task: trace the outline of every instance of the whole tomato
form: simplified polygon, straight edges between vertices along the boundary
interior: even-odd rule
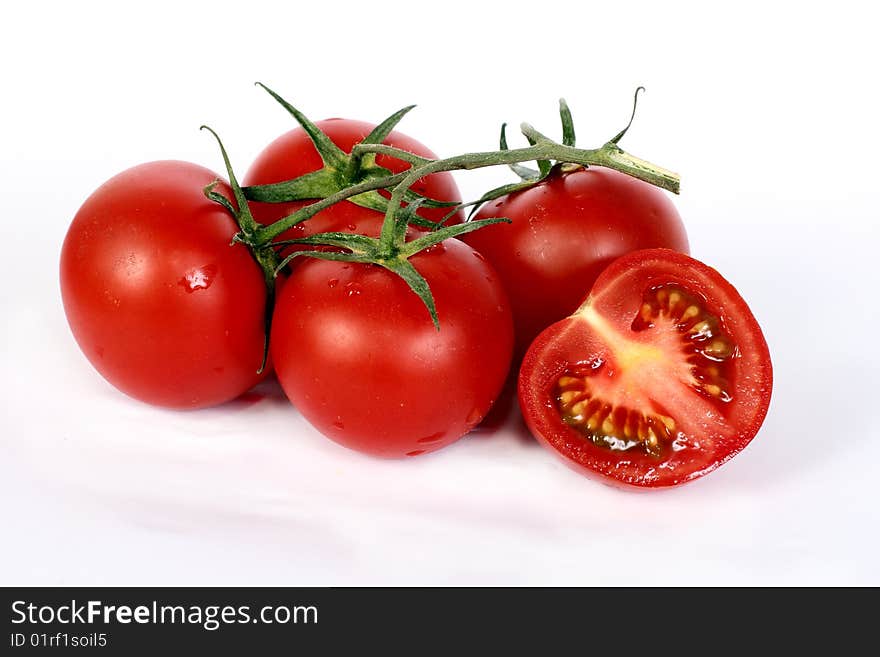
[[[73,335],[86,357],[105,379],[128,395],[148,403],[166,407],[188,409],[210,406],[235,398],[258,382],[264,342],[265,283],[262,272],[244,245],[229,245],[239,228],[224,208],[206,198],[202,189],[219,176],[199,165],[177,161],[157,161],[130,168],[101,185],[79,209],[66,235],[61,252],[60,281],[65,312]],[[217,189],[231,197],[229,188],[222,183]]]
[[[249,186],[270,184],[290,180],[321,169],[325,165],[304,128],[296,128],[278,137],[259,154],[243,178],[243,185]],[[321,232],[348,232],[376,236],[372,230],[379,224],[368,219],[373,216],[382,217],[381,213],[364,208],[345,200],[330,207],[284,233],[279,239],[295,239]],[[366,122],[348,119],[334,118],[316,122],[317,127],[325,133],[339,148],[348,153],[369,134],[375,126]],[[411,189],[420,194],[439,201],[461,202],[461,195],[451,174],[443,171],[415,182]],[[255,202],[250,204],[255,219],[264,224],[269,224],[292,213],[313,201],[306,200],[279,204]],[[434,153],[418,141],[400,132],[392,131],[382,143],[428,158],[437,158]],[[378,155],[376,164],[398,174],[410,168],[410,164],[401,160],[383,155]],[[423,207],[418,210],[419,216],[434,222],[440,222],[451,210],[446,207]],[[446,225],[461,223],[462,213],[458,212],[446,221]]]
[[[683,224],[674,206],[664,193],[651,185],[610,169],[592,167],[566,171],[558,169],[537,185],[486,204],[474,218],[507,217],[513,223],[493,225],[466,235],[462,238],[486,257],[496,269],[509,295],[514,317],[517,357],[521,357],[537,334],[551,324],[567,316],[576,309],[603,269],[615,259],[634,250],[661,247],[688,253],[688,240]]]
[[[497,397],[508,372],[513,344],[512,320],[506,296],[496,273],[483,257],[457,239],[449,239],[408,259],[431,287],[439,320],[439,331],[424,304],[402,278],[379,265],[302,258],[279,293],[273,320],[271,347],[275,371],[288,398],[312,425],[336,442],[359,451],[383,457],[417,456],[455,442],[482,420]]]

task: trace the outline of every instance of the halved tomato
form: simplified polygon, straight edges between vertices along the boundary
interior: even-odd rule
[[[584,473],[598,475],[613,483],[642,487],[673,486],[707,474],[742,450],[754,438],[768,410],[772,386],[772,368],[768,348],[758,323],[737,291],[713,269],[687,256],[664,248],[635,251],[613,262],[597,280],[588,298],[573,315],[545,329],[530,346],[520,371],[519,398],[525,421],[537,439]]]

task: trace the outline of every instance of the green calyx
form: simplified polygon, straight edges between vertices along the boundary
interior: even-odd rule
[[[257,372],[262,373],[268,361],[269,337],[274,306],[278,257],[271,244],[261,244],[255,238],[261,226],[253,217],[242,189],[237,180],[225,148],[220,138],[214,130],[204,124],[200,129],[209,131],[217,141],[225,166],[234,198],[234,202],[216,190],[221,181],[216,180],[205,187],[203,191],[206,197],[224,207],[234,218],[239,228],[240,232],[233,237],[233,243],[241,243],[247,245],[252,256],[263,272],[266,289],[266,295],[264,315],[264,343],[262,359]]]
[[[278,264],[276,271],[280,271],[296,258],[303,257],[380,266],[401,277],[424,304],[436,329],[441,329],[433,296],[428,283],[408,259],[445,240],[477,230],[488,225],[511,221],[505,218],[494,218],[439,228],[409,241],[405,239],[407,219],[405,215],[395,221],[396,228],[391,242],[356,234],[333,232],[320,233],[307,237],[289,240],[277,241],[275,245],[300,245],[333,247],[342,251],[322,251],[306,250],[293,252]]]
[[[271,332],[271,320],[274,307],[276,276],[296,258],[302,257],[367,264],[380,266],[401,277],[424,304],[437,331],[440,327],[435,303],[429,285],[408,259],[413,256],[447,239],[471,232],[486,225],[510,221],[501,217],[450,226],[442,225],[446,220],[461,208],[460,204],[454,204],[449,214],[438,224],[431,223],[433,230],[411,241],[406,241],[407,227],[412,223],[418,209],[430,201],[422,197],[414,197],[412,202],[400,207],[392,216],[394,227],[390,241],[349,233],[328,232],[291,240],[274,240],[277,235],[315,215],[321,210],[337,202],[369,192],[369,188],[376,184],[387,187],[391,182],[405,180],[405,174],[391,175],[348,186],[329,196],[308,206],[270,226],[261,226],[253,217],[248,205],[245,189],[240,186],[223,143],[215,131],[206,125],[201,127],[213,135],[219,146],[234,197],[234,202],[216,190],[220,181],[214,181],[203,189],[207,198],[223,206],[237,222],[240,232],[234,236],[233,241],[247,245],[264,274],[267,292],[265,318],[265,334],[263,359],[258,371],[262,373],[268,358],[268,339]],[[309,250],[297,251],[280,260],[277,249],[292,245],[333,247],[339,251],[325,251]]]
[[[280,203],[304,200],[325,199],[349,187],[374,180],[385,180],[393,175],[391,171],[376,164],[376,153],[345,153],[314,123],[304,114],[271,89],[259,82],[255,83],[268,92],[298,122],[314,145],[323,162],[323,168],[292,180],[272,184],[249,186],[242,189],[247,200],[272,203]],[[362,140],[361,144],[372,145],[381,144],[407,113],[416,106],[410,105],[399,110],[380,123]],[[388,210],[388,199],[380,195],[377,188],[346,198],[351,203],[383,213]],[[427,198],[408,190],[405,200],[410,203],[420,199],[423,207],[454,207],[456,203]],[[429,160],[405,151],[405,156],[398,158],[414,166],[420,166]],[[433,222],[413,214],[412,224],[432,228]]]
[[[595,152],[598,156],[592,164],[576,160],[566,161],[564,151],[560,151],[561,158],[551,159],[537,159],[537,170],[517,163],[511,163],[507,166],[521,178],[520,182],[503,185],[487,192],[477,201],[468,205],[472,206],[469,217],[478,211],[482,204],[509,194],[535,186],[557,171],[581,168],[587,168],[591,164],[619,169],[617,164],[634,167],[642,163],[648,165],[644,172],[655,178],[647,181],[677,194],[679,190],[678,176],[671,172],[624,153],[618,146],[618,142],[622,139],[632,125],[635,116],[639,93],[645,90],[641,85],[635,90],[632,113],[626,127]],[[559,112],[562,129],[562,138],[560,146],[575,150],[576,136],[572,114],[566,100],[562,97],[559,101]],[[552,140],[538,131],[528,123],[523,123],[520,130],[531,146],[554,144]],[[506,132],[507,123],[502,123],[499,141],[500,152],[509,152]],[[628,174],[640,177],[630,170]]]
[[[232,214],[241,229],[234,241],[246,244],[263,271],[267,287],[266,345],[267,349],[276,274],[297,258],[306,257],[379,266],[401,277],[424,304],[437,330],[440,324],[430,286],[409,260],[415,255],[443,241],[509,219],[493,218],[448,226],[444,223],[462,208],[473,206],[475,210],[486,202],[535,185],[556,172],[580,167],[599,166],[610,168],[677,194],[680,184],[679,175],[626,152],[618,145],[632,124],[641,87],[636,90],[632,115],[626,127],[598,149],[580,149],[575,146],[575,132],[570,110],[563,99],[559,106],[563,140],[558,144],[525,122],[520,129],[530,146],[511,150],[506,139],[506,125],[502,126],[498,150],[465,154],[435,161],[381,143],[412,106],[403,108],[381,123],[347,155],[300,112],[264,85],[260,85],[289,111],[310,136],[325,164],[321,170],[282,183],[242,188],[237,181],[222,143],[215,133],[232,187],[234,202],[216,191],[217,182],[205,188],[205,194]],[[459,204],[441,202],[414,193],[410,188],[420,179],[438,172],[475,169],[506,164],[520,177],[520,181],[496,187],[472,202]],[[347,200],[385,214],[379,238],[336,232],[319,233],[303,238],[279,241],[278,236],[330,206]],[[279,203],[308,199],[315,201],[265,227],[255,221],[247,206],[248,200]],[[411,164],[408,170],[395,174],[375,164],[377,155],[387,155]],[[422,220],[417,213],[420,207],[448,207],[452,208],[441,223]],[[408,225],[425,223],[431,230],[407,242]],[[306,247],[280,259],[277,250],[294,245]],[[391,190],[390,199],[380,195],[378,190]],[[537,169],[523,166],[523,162],[536,162]],[[322,246],[331,250],[313,250]]]

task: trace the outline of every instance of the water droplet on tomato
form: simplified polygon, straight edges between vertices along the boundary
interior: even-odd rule
[[[345,429],[344,424],[341,419],[336,419],[338,420],[334,421],[332,426],[336,429],[341,431]]]
[[[201,267],[194,268],[185,273],[178,283],[189,293],[200,290],[209,288],[218,272],[218,267],[215,265],[205,265]]]
[[[477,251],[473,251],[473,253],[474,257],[481,261],[486,261],[486,259],[481,253]]]
[[[345,285],[345,290],[348,297],[355,296],[362,294],[362,288],[360,284],[355,282],[351,282]]]
[[[349,223],[348,225],[347,223],[346,229],[353,232],[357,230],[357,226],[353,223]]]
[[[441,440],[445,437],[446,433],[441,431],[417,440],[418,443],[423,444],[430,444],[435,443]]]
[[[468,415],[466,419],[466,425],[471,426],[476,425],[482,418],[484,414],[482,410],[478,407],[474,407]]]
[[[339,280],[335,278],[328,280],[328,287],[333,288],[337,286],[339,282]]]

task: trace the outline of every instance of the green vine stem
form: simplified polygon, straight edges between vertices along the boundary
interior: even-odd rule
[[[253,237],[255,246],[264,245],[284,232],[334,204],[368,191],[386,188],[393,188],[391,201],[388,205],[388,214],[393,216],[404,199],[405,192],[418,180],[433,173],[456,170],[467,170],[546,159],[585,166],[601,166],[611,168],[677,194],[680,190],[680,179],[677,174],[625,152],[615,143],[609,142],[597,149],[581,149],[543,140],[533,146],[518,149],[472,153],[439,160],[429,160],[400,149],[380,144],[359,144],[354,147],[353,154],[371,153],[389,155],[415,165],[405,172],[382,178],[375,178],[341,190],[265,227],[257,230]],[[385,221],[382,236],[385,247],[389,246],[395,221]]]
[[[436,173],[506,165],[522,174],[527,169],[517,166],[524,162],[537,162],[539,169],[533,177],[530,169],[522,181],[505,185],[488,192],[475,202],[455,206],[449,216],[462,206],[478,205],[506,194],[536,184],[556,168],[599,166],[609,168],[677,194],[680,190],[680,178],[676,173],[625,152],[618,144],[632,124],[640,87],[635,94],[632,117],[625,128],[598,149],[581,149],[574,146],[575,135],[570,112],[564,100],[560,100],[560,115],[563,127],[563,143],[555,142],[528,124],[521,124],[521,131],[531,146],[508,150],[503,126],[499,150],[464,154],[444,159],[428,159],[403,150],[376,142],[411,108],[407,107],[387,119],[374,139],[367,139],[354,147],[349,155],[343,154],[334,166],[345,169],[356,168],[382,154],[407,162],[412,166],[402,173],[385,175],[375,170],[365,179],[348,184],[322,198],[267,226],[259,226],[247,209],[247,199],[283,202],[302,198],[296,186],[301,179],[245,190],[238,185],[224,149],[220,146],[238,208],[210,188],[205,190],[208,196],[232,212],[242,230],[235,238],[249,247],[266,275],[269,302],[274,292],[273,276],[296,257],[308,257],[379,265],[400,276],[423,301],[438,329],[439,323],[433,298],[427,283],[410,263],[409,258],[432,245],[493,223],[510,221],[504,218],[494,218],[448,226],[439,223],[425,236],[406,242],[406,226],[417,217],[415,212],[422,203],[437,203],[414,194],[410,189],[418,180]],[[391,189],[391,198],[379,205],[385,214],[379,238],[343,233],[320,233],[299,239],[275,241],[281,234],[333,205],[381,189]],[[273,249],[283,244],[325,245],[342,251],[307,250],[294,252],[279,263]],[[297,110],[270,91],[305,126],[311,125]]]
[[[519,149],[473,153],[425,163],[407,170],[405,177],[394,186],[381,236],[383,250],[389,252],[393,249],[395,209],[400,207],[406,190],[419,179],[437,172],[457,170],[470,170],[491,166],[516,164],[536,160],[549,160],[585,166],[601,166],[613,169],[677,194],[680,190],[680,179],[677,174],[627,153],[616,144],[610,141],[598,149],[580,149],[553,142],[542,135],[533,146]],[[405,159],[406,152],[389,146],[369,144],[354,146],[355,151],[373,152]],[[538,134],[525,123],[522,127],[524,133]]]
[[[405,179],[408,172],[402,172],[388,177],[371,179],[343,189],[314,203],[310,204],[290,215],[257,230],[253,236],[253,242],[255,246],[265,245],[289,229],[305,221],[325,209],[335,204],[366,192],[393,187]]]

